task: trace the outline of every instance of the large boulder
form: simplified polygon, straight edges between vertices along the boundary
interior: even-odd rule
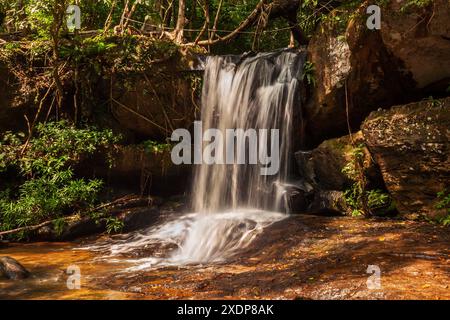
[[[385,184],[396,203],[397,208],[401,214],[421,214],[431,217],[446,214],[445,210],[441,211],[436,209],[437,193],[449,188],[450,184],[450,98],[444,99],[423,101],[402,106],[393,107],[392,109],[373,112],[363,124],[362,129],[366,143],[381,170]]]
[[[450,48],[449,33],[450,25],[448,0],[434,0],[428,7],[408,6],[406,12],[400,9],[412,1],[389,1],[382,8],[382,30],[369,30],[366,25],[366,8],[370,3],[366,1],[357,8],[352,15],[350,8],[330,13],[330,18],[319,26],[308,47],[308,59],[314,66],[315,87],[304,111],[305,117],[303,147],[308,148],[315,147],[323,140],[344,135],[350,126],[353,131],[357,131],[363,120],[373,111],[395,105],[408,103],[429,95],[444,95],[449,82],[445,80],[450,78]],[[340,20],[331,18],[338,15],[343,11],[345,16],[339,16]]]
[[[317,190],[338,190],[342,191],[349,187],[353,182],[343,171],[344,167],[351,161],[355,146],[362,146],[364,154],[364,171],[370,182],[372,188],[382,188],[382,180],[378,168],[372,159],[368,150],[364,145],[363,137],[361,132],[357,132],[351,136],[348,135],[343,137],[327,140],[322,143],[316,148],[310,151],[300,151],[295,154],[296,160],[300,175],[304,179]]]
[[[0,278],[4,277],[8,279],[17,280],[26,278],[30,275],[29,271],[24,268],[18,261],[10,257],[4,256],[5,257],[0,257]]]
[[[369,189],[384,189],[384,184],[378,168],[364,144],[364,140],[361,131],[357,133],[338,138],[327,140],[322,143],[315,149],[308,151],[298,151],[295,156],[299,173],[305,184],[311,186],[311,189],[307,190],[305,198],[308,200],[305,210],[312,213],[345,213],[350,211],[345,201],[344,192],[347,190],[355,183],[343,170],[354,158],[354,154],[356,150],[362,150],[363,154],[363,159],[362,159],[364,174],[367,177]]]
[[[174,211],[173,205],[168,207],[158,197],[143,197],[130,195],[117,200],[104,208],[106,215],[97,217],[93,215],[76,216],[67,217],[62,225],[58,227],[56,224],[51,224],[41,227],[28,235],[31,240],[36,241],[71,241],[80,238],[94,235],[102,233],[107,230],[107,218],[114,218],[121,222],[120,232],[129,232],[148,227],[158,222],[163,212]]]

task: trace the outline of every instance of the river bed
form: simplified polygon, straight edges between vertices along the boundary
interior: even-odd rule
[[[297,215],[275,223],[267,228],[250,245],[228,261],[206,265],[175,266],[129,271],[131,264],[126,256],[102,260],[98,252],[78,248],[106,241],[110,237],[91,238],[69,243],[50,243],[10,244],[0,248],[0,256],[11,256],[21,263],[33,274],[29,279],[14,281],[0,279],[0,299],[233,299],[450,299],[450,237],[449,228],[423,222],[342,217],[324,217]],[[81,289],[69,290],[67,284],[68,276],[67,269],[72,266],[80,267]],[[367,281],[372,274],[367,273],[368,266],[378,266],[380,271],[380,288],[369,288]]]

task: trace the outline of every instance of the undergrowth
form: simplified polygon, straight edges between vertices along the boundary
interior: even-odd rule
[[[352,216],[362,216],[383,215],[394,210],[395,209],[395,205],[389,194],[379,189],[368,189],[368,181],[364,167],[365,156],[364,151],[364,144],[358,144],[353,147],[350,153],[350,160],[341,171],[354,183],[349,188],[344,191],[344,198],[347,205],[351,212]]]
[[[27,142],[26,136],[21,133],[5,133],[0,141],[0,175],[2,183],[0,187],[0,231],[35,225],[48,220],[55,220],[55,229],[62,230],[64,221],[58,220],[68,214],[86,212],[98,202],[98,196],[104,183],[98,179],[85,179],[75,177],[74,168],[78,164],[96,152],[111,153],[113,145],[119,141],[119,137],[115,136],[110,130],[100,130],[91,127],[77,128],[65,121],[37,124],[34,136]],[[16,236],[20,238],[26,237],[26,233],[21,233]]]

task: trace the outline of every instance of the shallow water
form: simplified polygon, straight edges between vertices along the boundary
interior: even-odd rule
[[[410,221],[372,220],[349,218],[300,216],[289,217],[268,226],[245,248],[226,262],[207,263],[176,267],[170,266],[130,271],[129,268],[140,264],[128,261],[153,256],[161,249],[134,250],[130,253],[118,254],[111,260],[105,259],[106,251],[77,250],[77,248],[116,242],[117,236],[86,240],[76,243],[58,243],[12,244],[0,249],[0,255],[11,256],[23,264],[32,274],[31,278],[19,281],[0,279],[0,298],[19,299],[233,299],[421,299],[450,299],[450,228]],[[69,290],[66,284],[68,277],[65,270],[72,265],[80,266],[81,273],[81,290]],[[369,290],[366,283],[369,276],[367,269],[368,265],[378,265],[381,270],[381,289]]]
[[[134,271],[171,266],[178,266],[224,262],[235,254],[246,247],[272,223],[285,219],[287,215],[280,213],[259,210],[239,209],[240,210],[212,213],[191,213],[173,217],[168,221],[154,227],[127,235],[115,240],[80,248],[82,250],[97,251],[104,255],[104,261],[115,261],[115,257],[122,256],[132,256],[144,251],[150,254],[149,257],[129,259],[125,260],[134,265],[128,271]]]

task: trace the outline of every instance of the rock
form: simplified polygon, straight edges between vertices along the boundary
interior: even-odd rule
[[[343,214],[348,211],[348,209],[345,200],[343,191],[333,191],[327,190],[325,191],[321,190],[314,193],[314,199],[310,206],[309,205],[308,211],[311,213],[332,214],[330,215],[339,214]]]
[[[411,4],[411,0],[401,0],[397,1],[390,1],[388,5],[383,9],[381,23],[381,33],[382,41],[387,49],[395,56],[400,59],[417,84],[417,88],[423,88],[443,79],[447,79],[445,88],[447,88],[450,82],[450,2],[447,0],[436,0],[427,2],[426,5],[419,6]]]
[[[73,222],[69,222],[65,227],[63,232],[60,234],[54,234],[55,238],[52,240],[65,241],[69,241],[74,240],[78,238],[89,236],[100,233],[104,231],[106,227],[106,223],[103,221],[96,221],[89,217],[84,217],[81,219]]]
[[[115,118],[119,123],[122,128],[126,128],[139,135],[151,138],[157,140],[162,140],[171,135],[173,130],[179,128],[188,128],[193,124],[196,108],[195,93],[192,92],[192,83],[190,78],[176,70],[172,71],[164,70],[164,74],[155,74],[150,78],[144,74],[134,76],[124,75],[123,78],[115,82],[114,93],[114,103],[111,110]]]
[[[76,172],[81,176],[93,176],[104,179],[116,190],[124,190],[126,194],[134,193],[137,194],[146,194],[151,193],[152,195],[167,196],[184,193],[189,185],[192,172],[192,167],[187,165],[174,165],[171,159],[169,151],[158,152],[156,153],[146,149],[143,145],[130,145],[128,146],[117,146],[116,150],[112,156],[112,167],[109,166],[104,154],[99,154],[84,162],[78,165]]]
[[[24,91],[21,86],[26,86],[25,84],[21,84],[12,74],[6,64],[0,61],[0,88],[3,88],[0,91],[0,134],[8,131],[24,129],[25,122],[24,119],[24,114],[30,118],[33,114],[30,105],[34,98],[36,92],[34,90],[30,95],[29,91]]]
[[[55,225],[48,225],[40,228],[29,236],[34,241],[71,241],[80,238],[100,234],[106,231],[107,224],[104,217],[114,217],[121,221],[123,225],[121,232],[125,233],[144,228],[156,223],[160,218],[162,210],[154,204],[161,202],[158,198],[148,197],[134,197],[130,196],[108,209],[107,216],[96,219],[87,215],[82,217],[74,216],[70,219],[67,219],[61,231],[56,230]]]
[[[30,274],[19,262],[14,259],[10,257],[4,256],[5,257],[0,257],[0,278],[3,277],[14,280],[17,280],[27,278]]]
[[[335,24],[346,20],[342,15],[340,22],[332,22],[336,19],[329,19],[321,24],[312,38],[308,50],[308,60],[314,64],[315,86],[312,90],[312,94],[304,110],[304,131],[302,144],[304,148],[313,148],[326,139],[342,136],[348,132],[347,113],[352,131],[357,131],[363,120],[374,110],[416,101],[431,94],[438,96],[445,96],[450,77],[450,48],[449,33],[450,25],[448,0],[434,0],[431,7],[419,8],[412,5],[407,13],[400,12],[400,6],[404,6],[406,1],[389,1],[382,9],[382,27],[380,31],[372,31],[367,28],[365,23],[367,15],[365,9],[369,3],[365,2],[357,9],[349,21],[340,27]],[[339,14],[339,10],[330,14]]]
[[[160,217],[160,211],[156,208],[138,208],[121,213],[117,217],[123,222],[124,226],[121,232],[129,232],[144,228],[152,225],[156,223]]]
[[[51,224],[40,228],[36,230],[36,231],[29,235],[31,240],[36,241],[71,241],[81,237],[90,236],[95,234],[99,234],[105,231],[106,225],[104,221],[99,221],[98,223],[93,219],[87,216],[81,218],[74,216],[73,218],[65,223],[62,230],[56,230],[55,226]]]
[[[394,107],[389,110],[374,111],[363,124],[362,129],[366,144],[380,168],[386,187],[396,203],[397,208],[401,214],[407,215],[416,213],[432,217],[445,214],[445,210],[440,211],[435,208],[437,198],[436,194],[450,187],[450,98],[438,100],[423,101],[406,105]]]
[[[281,210],[289,214],[303,213],[307,211],[309,204],[308,193],[304,187],[295,185],[287,185],[283,187],[284,199],[284,203],[280,209]]]
[[[310,151],[298,151],[295,155],[300,175],[317,190],[338,190],[343,191],[354,183],[347,175],[342,172],[342,169],[351,161],[353,148],[350,136],[345,136],[340,138],[326,140],[316,148]],[[383,184],[382,179],[378,169],[373,161],[367,148],[363,147],[365,172],[368,177],[373,188],[382,188]],[[363,134],[360,132],[352,135],[354,145],[364,145]]]

